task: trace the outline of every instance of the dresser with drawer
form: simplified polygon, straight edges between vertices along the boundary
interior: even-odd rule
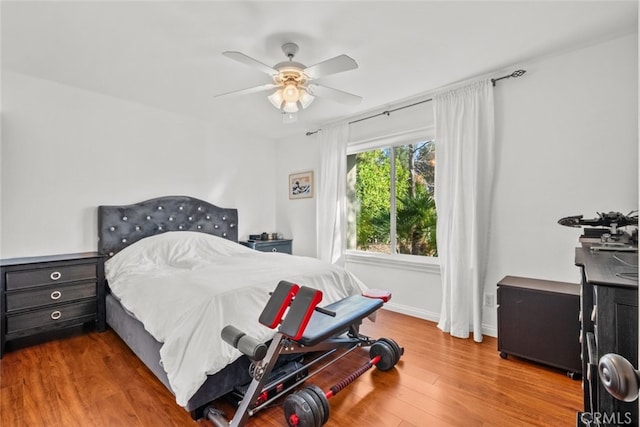
[[[277,252],[289,254],[292,254],[292,239],[281,239],[279,240],[256,240],[240,241],[239,243],[252,249],[264,252]]]
[[[13,342],[29,340],[36,341],[51,339],[60,330],[95,322],[98,331],[106,330],[104,276],[103,257],[95,252],[81,253],[0,260],[0,358],[8,350]]]

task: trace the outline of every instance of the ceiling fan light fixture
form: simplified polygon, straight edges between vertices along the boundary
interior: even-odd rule
[[[316,98],[307,91],[303,89],[300,89],[300,92],[299,101],[303,109],[306,109],[314,100]]]
[[[297,102],[300,96],[300,92],[296,84],[294,83],[289,83],[287,84],[286,84],[282,91],[283,96],[284,100],[288,103],[293,102],[293,103]]]
[[[278,63],[272,67],[238,51],[226,51],[222,54],[231,59],[252,67],[271,76],[272,83],[262,85],[217,95],[215,97],[237,95],[276,90],[267,96],[273,106],[281,112],[285,123],[295,121],[300,108],[307,109],[313,102],[316,95],[331,98],[336,101],[350,105],[355,105],[361,101],[361,97],[329,87],[310,83],[314,80],[326,76],[358,68],[357,63],[351,58],[344,54],[336,56],[308,67],[303,64],[293,60],[298,50],[298,46],[294,43],[284,43],[281,48],[288,60]]]
[[[298,102],[285,102],[284,106],[283,106],[282,110],[287,113],[294,113],[298,111],[299,109],[297,103]]]
[[[275,107],[279,109],[281,108],[284,101],[283,93],[283,89],[279,89],[271,95],[267,97],[269,100],[274,106]]]

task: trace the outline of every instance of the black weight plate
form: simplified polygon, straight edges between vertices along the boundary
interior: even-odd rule
[[[307,427],[316,427],[315,416],[307,401],[301,397],[298,393],[293,393],[286,398],[284,404],[284,415],[288,426]]]
[[[330,407],[329,402],[325,394],[320,387],[313,384],[309,384],[306,389],[317,396],[321,406],[323,410],[323,414],[322,425],[323,425],[329,420],[330,414]]]
[[[312,392],[304,388],[298,392],[303,399],[307,402],[314,416],[316,422],[315,426],[319,427],[323,424],[322,421],[324,417],[324,411],[321,403],[316,395]]]
[[[388,342],[382,340],[378,340],[371,346],[369,354],[372,359],[377,356],[381,356],[379,362],[375,365],[377,369],[383,371],[387,371],[393,368],[395,364],[396,360],[396,355],[395,351],[392,347]]]
[[[393,348],[396,355],[396,359],[394,365],[400,360],[400,358],[404,352],[404,348],[403,350],[393,339],[387,338],[381,338],[381,340],[386,342],[391,345],[392,349]]]

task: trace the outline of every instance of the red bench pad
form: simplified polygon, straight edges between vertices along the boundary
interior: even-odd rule
[[[386,290],[374,289],[367,289],[367,290],[363,292],[363,296],[370,298],[376,298],[381,299],[384,303],[388,302],[391,298],[392,295],[390,291]]]

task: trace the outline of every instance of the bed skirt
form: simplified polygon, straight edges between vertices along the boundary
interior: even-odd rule
[[[160,352],[161,344],[147,332],[141,322],[127,312],[121,305],[116,298],[108,294],[106,300],[106,312],[108,324],[137,356],[171,392],[171,389],[167,375],[160,363]],[[185,409],[193,412],[212,401],[219,398],[232,391],[239,384],[245,384],[251,381],[249,370],[250,360],[243,356],[227,366],[219,372],[208,376],[206,381],[189,400]]]

